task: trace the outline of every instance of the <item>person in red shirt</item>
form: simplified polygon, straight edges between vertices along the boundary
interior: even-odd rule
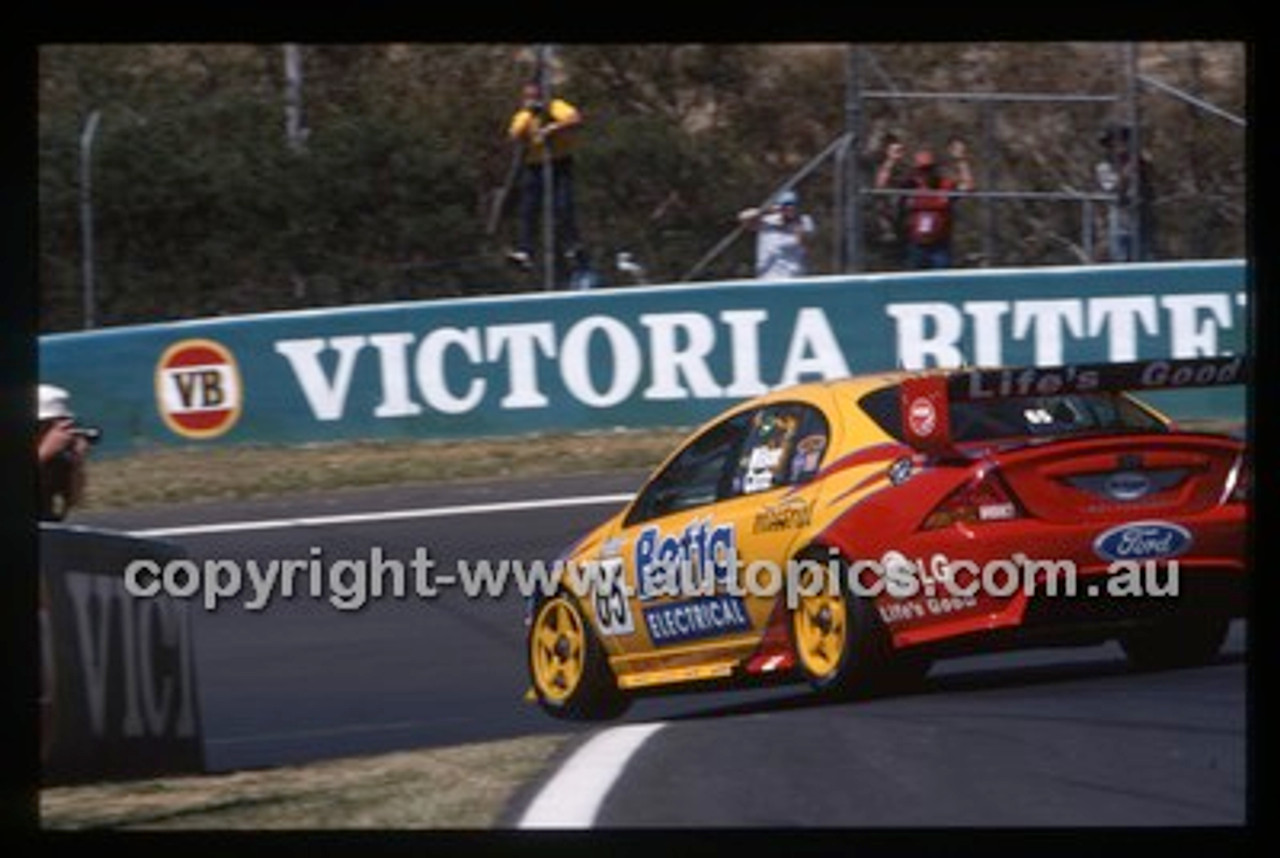
[[[912,192],[905,196],[902,203],[907,267],[911,269],[927,269],[948,268],[952,263],[951,245],[954,197],[948,194],[958,191],[970,191],[975,187],[965,145],[960,138],[953,137],[947,146],[954,177],[946,174],[932,152],[927,149],[918,150],[913,157],[913,169],[901,187]],[[905,156],[905,147],[890,147],[876,177],[876,188],[887,187],[897,161]]]

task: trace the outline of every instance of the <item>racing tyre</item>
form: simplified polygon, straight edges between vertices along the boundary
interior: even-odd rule
[[[535,609],[528,637],[529,669],[534,692],[541,707],[554,717],[572,720],[607,720],[621,715],[630,705],[629,699],[619,690],[605,653],[589,621],[574,599],[562,593],[540,603]]]
[[[1131,665],[1141,670],[1153,670],[1193,666],[1209,662],[1218,654],[1225,639],[1229,624],[1227,618],[1207,618],[1193,621],[1183,619],[1162,621],[1129,631],[1120,637],[1119,641]]]
[[[811,555],[798,559],[816,561],[801,571],[797,589],[797,601],[791,615],[791,633],[798,669],[813,688],[821,694],[840,697],[880,690],[892,675],[889,643],[886,633],[870,601],[850,591],[842,567],[840,581],[832,584],[827,577],[829,570],[827,562]],[[824,577],[820,587],[815,583],[814,575]]]

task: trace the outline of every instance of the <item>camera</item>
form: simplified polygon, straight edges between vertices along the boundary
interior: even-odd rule
[[[91,445],[95,445],[99,443],[102,437],[102,430],[98,427],[76,424],[69,429],[71,435],[82,438]]]
[[[79,503],[83,488],[83,461],[81,456],[77,455],[72,446],[67,446],[41,465],[39,480],[40,493],[39,519],[47,521],[63,521],[71,508]],[[97,445],[102,437],[102,430],[98,427],[72,423],[67,430],[71,436],[83,439],[89,445]]]

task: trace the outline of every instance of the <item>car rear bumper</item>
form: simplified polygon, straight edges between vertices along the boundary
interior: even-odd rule
[[[1054,524],[1024,520],[971,528],[953,527],[912,536],[909,551],[921,569],[934,570],[963,559],[980,570],[1018,557],[1021,577],[1013,592],[994,592],[973,576],[965,582],[978,590],[973,597],[958,604],[940,599],[920,600],[925,609],[906,621],[888,624],[896,648],[940,643],[948,639],[1025,626],[1029,634],[1040,629],[1086,629],[1090,625],[1112,625],[1142,622],[1169,616],[1243,616],[1247,607],[1248,571],[1245,516],[1242,506],[1221,506],[1194,516],[1172,517],[1163,521],[1185,529],[1193,537],[1183,551],[1173,556],[1114,560],[1099,553],[1098,540],[1110,526],[1093,522]],[[950,590],[935,578],[934,591],[945,596]]]

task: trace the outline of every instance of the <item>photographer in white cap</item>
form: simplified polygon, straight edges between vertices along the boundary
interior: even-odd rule
[[[798,212],[798,195],[793,190],[783,190],[768,209],[748,208],[739,213],[738,218],[742,226],[757,231],[756,260],[756,277],[762,279],[783,279],[805,276],[808,272],[808,256],[806,242],[816,229],[812,216]]]
[[[51,385],[41,384],[38,389],[38,460],[40,491],[40,520],[63,520],[70,508],[79,504],[83,499],[85,482],[85,464],[89,447],[98,437],[98,430],[77,425],[69,404],[69,394],[65,389]]]

